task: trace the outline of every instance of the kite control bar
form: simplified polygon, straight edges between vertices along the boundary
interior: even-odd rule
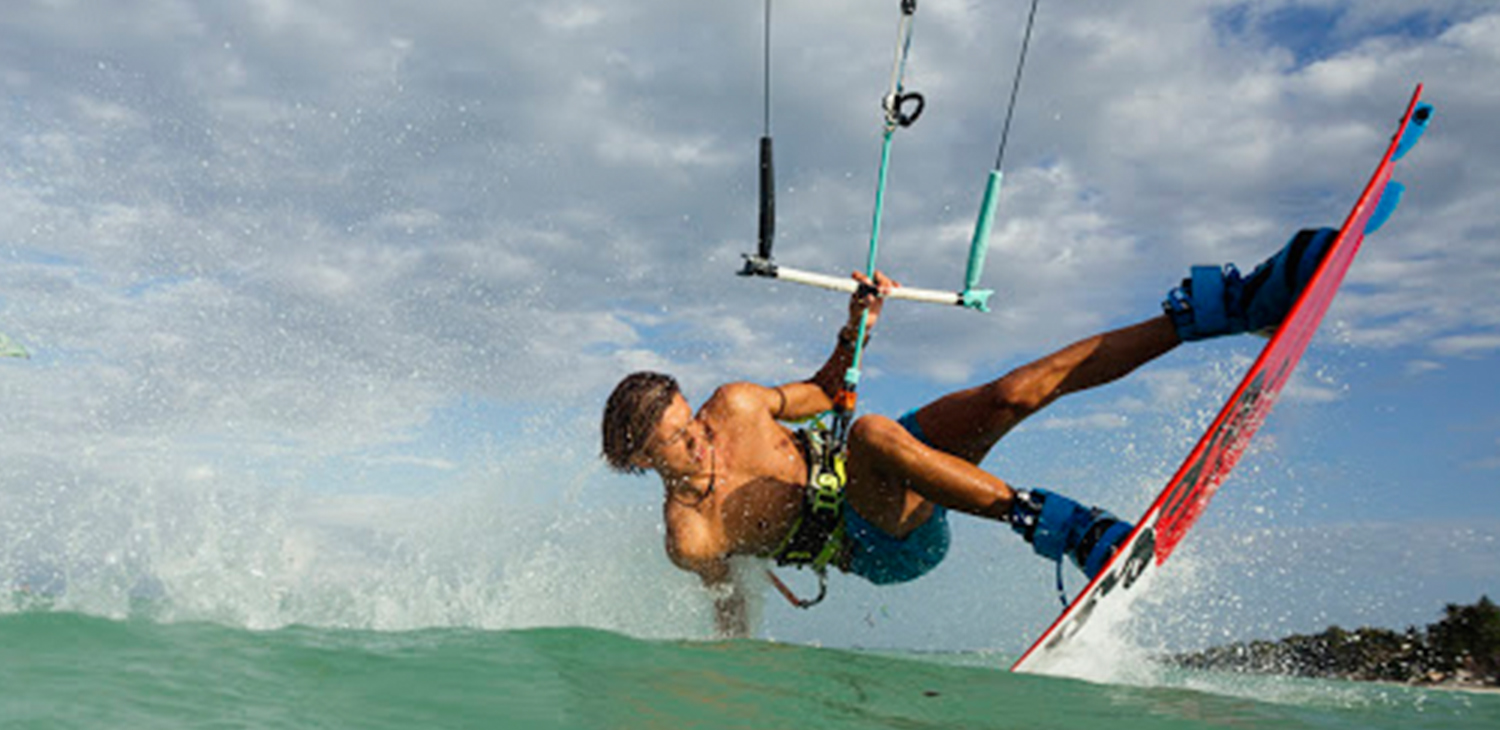
[[[744,253],[745,267],[738,273],[743,276],[758,276],[848,293],[857,291],[859,284],[850,277],[838,277],[779,265],[769,258]],[[888,293],[886,298],[964,307],[980,311],[988,311],[988,299],[994,293],[990,290],[968,290],[959,292],[899,286]]]

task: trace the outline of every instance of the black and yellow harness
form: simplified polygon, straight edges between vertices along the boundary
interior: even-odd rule
[[[830,429],[819,420],[795,433],[809,469],[801,512],[779,547],[769,555],[778,565],[812,569],[820,579],[817,597],[810,600],[798,598],[773,572],[766,570],[772,583],[787,600],[799,608],[809,608],[820,603],[826,596],[828,567],[844,568],[848,554],[843,517],[844,489],[847,481],[846,466],[846,450],[831,438]]]

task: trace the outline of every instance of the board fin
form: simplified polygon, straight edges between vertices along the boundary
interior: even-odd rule
[[[1405,191],[1405,186],[1399,182],[1391,181],[1386,186],[1380,197],[1379,201],[1364,230],[1366,234],[1374,233],[1384,225],[1396,209]]]

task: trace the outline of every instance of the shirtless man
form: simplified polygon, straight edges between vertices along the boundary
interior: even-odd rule
[[[943,559],[950,543],[947,511],[954,510],[1008,524],[1047,559],[1068,557],[1092,578],[1132,528],[1107,512],[1043,490],[1021,490],[977,467],[1000,439],[1023,420],[1064,395],[1114,381],[1188,340],[1275,329],[1312,275],[1335,231],[1323,229],[1303,231],[1245,279],[1232,267],[1199,267],[1162,303],[1165,313],[1137,324],[1086,338],[985,384],[952,393],[895,419],[872,414],[857,418],[849,432],[845,481],[838,528],[823,535],[827,564],[879,584],[906,582],[927,573]],[[676,566],[696,574],[715,593],[716,627],[726,637],[749,634],[743,589],[733,581],[728,558],[739,554],[782,559],[792,536],[807,520],[810,454],[807,439],[782,424],[807,419],[832,409],[851,361],[860,317],[868,314],[867,329],[880,318],[884,297],[896,284],[877,271],[874,281],[855,273],[863,288],[850,299],[848,323],[839,331],[839,343],[822,368],[809,379],[772,387],[737,381],[718,388],[695,415],[671,376],[643,371],[626,377],[609,398],[602,421],[603,453],[611,468],[628,473],[657,472],[665,487],[666,552]]]

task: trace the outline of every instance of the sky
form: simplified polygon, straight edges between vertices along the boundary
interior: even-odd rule
[[[369,627],[589,625],[653,638],[706,635],[706,599],[662,554],[658,481],[608,474],[598,459],[598,417],[613,383],[638,368],[675,373],[696,405],[723,381],[787,382],[813,374],[832,347],[846,308],[840,295],[734,275],[755,240],[764,7],[759,3],[320,0],[18,0],[0,21],[0,330],[33,354],[0,364],[0,585],[53,594],[62,608],[123,616],[144,596],[161,616],[269,627],[300,623]],[[1006,182],[983,283],[997,291],[990,314],[896,302],[887,309],[866,361],[862,407],[889,415],[986,379],[1094,332],[1146,319],[1190,265],[1236,262],[1247,270],[1304,225],[1338,225],[1368,178],[1417,82],[1437,111],[1425,140],[1396,170],[1409,190],[1394,220],[1369,239],[1281,404],[1168,573],[1141,634],[1171,646],[1343,624],[1425,625],[1447,604],[1500,593],[1500,153],[1500,9],[1488,1],[1042,1],[1007,151]],[[864,266],[898,3],[776,3],[770,59],[780,262],[839,275]],[[919,5],[906,84],[928,99],[923,119],[895,136],[879,266],[910,286],[955,288],[998,137],[1029,3],[928,0]],[[1064,400],[1011,435],[984,466],[1017,485],[1049,487],[1133,516],[1149,505],[1259,349],[1259,339],[1231,338],[1182,348],[1119,384]],[[828,605],[807,615],[765,603],[759,635],[822,644],[1016,650],[1056,614],[1052,570],[995,525],[957,519],[954,555],[928,579],[886,591],[836,577]]]

